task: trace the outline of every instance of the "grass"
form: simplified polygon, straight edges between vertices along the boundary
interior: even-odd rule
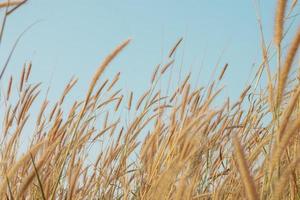
[[[291,14],[297,3],[293,2],[289,12],[286,12],[289,6],[285,0],[278,0],[275,19],[274,41],[273,45],[266,45],[261,31],[262,62],[254,79],[256,83],[245,88],[236,102],[227,99],[219,106],[212,106],[214,100],[223,89],[219,86],[230,64],[225,64],[216,80],[206,87],[195,87],[190,84],[190,74],[185,77],[175,90],[166,95],[157,85],[176,61],[173,54],[183,41],[183,37],[171,48],[168,57],[168,62],[159,64],[150,78],[151,86],[140,96],[135,96],[134,91],[127,94],[115,89],[116,82],[121,78],[121,72],[105,80],[102,76],[112,60],[125,50],[131,39],[123,42],[109,54],[95,72],[85,96],[74,101],[70,109],[66,111],[63,106],[68,94],[77,83],[77,79],[71,79],[57,102],[50,102],[47,98],[39,105],[40,109],[36,115],[30,115],[33,104],[40,97],[40,83],[34,84],[30,83],[31,63],[25,65],[19,79],[10,76],[6,91],[1,93],[1,110],[4,114],[0,135],[0,199],[254,199],[300,199],[300,137],[299,133],[300,125],[299,106],[300,84],[299,73],[295,79],[292,75],[294,68],[299,62],[297,58],[300,40],[300,29],[296,30],[295,36],[288,43],[287,52],[283,54],[282,42],[285,38],[285,18]],[[27,151],[20,154],[20,141],[25,133],[24,127],[30,123],[32,140]],[[256,86],[263,72],[267,73],[268,81],[263,90],[256,92]],[[120,107],[125,107],[130,112],[135,113],[127,123],[119,113]],[[0,3],[0,7],[16,9],[24,1],[12,1]],[[272,72],[269,65],[272,50],[276,51],[277,70]],[[90,151],[95,146],[100,147],[98,151]],[[120,116],[117,119],[110,116]],[[6,65],[1,76],[4,75]]]

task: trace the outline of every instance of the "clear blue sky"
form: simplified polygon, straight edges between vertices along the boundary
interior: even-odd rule
[[[55,97],[62,92],[64,86],[73,75],[80,78],[78,85],[73,95],[78,96],[83,94],[93,73],[105,56],[120,42],[130,37],[134,40],[127,49],[117,58],[106,72],[106,76],[113,76],[116,72],[121,71],[122,77],[118,87],[120,87],[140,93],[149,85],[149,81],[154,68],[164,57],[179,37],[184,37],[184,42],[177,54],[177,65],[183,64],[184,74],[191,70],[195,79],[203,63],[203,68],[200,74],[200,84],[207,83],[211,72],[222,54],[219,69],[228,61],[229,68],[224,81],[227,86],[226,95],[237,95],[246,84],[252,64],[261,60],[258,28],[253,0],[205,0],[162,0],[153,0],[149,1],[137,0],[113,0],[109,1],[97,0],[30,0],[27,4],[9,18],[1,51],[1,63],[7,55],[9,50],[19,34],[27,27],[38,20],[43,20],[34,26],[20,41],[6,75],[13,73],[20,73],[24,61],[33,61],[33,81],[43,81],[46,88],[53,72],[51,96]],[[270,41],[272,36],[275,1],[261,1],[261,10],[266,38]],[[225,48],[225,53],[221,53]]]

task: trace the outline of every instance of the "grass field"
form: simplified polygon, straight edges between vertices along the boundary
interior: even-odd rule
[[[269,45],[261,32],[262,61],[252,84],[245,88],[236,102],[227,97],[218,106],[213,102],[222,90],[220,84],[230,64],[226,64],[215,79],[206,87],[190,85],[190,75],[186,76],[169,95],[164,93],[158,83],[173,66],[176,61],[174,54],[184,40],[180,38],[169,51],[168,62],[159,64],[149,79],[152,85],[140,96],[136,96],[134,92],[125,93],[114,86],[121,77],[121,73],[111,78],[103,76],[103,72],[109,69],[109,65],[130,43],[130,39],[122,42],[106,57],[94,73],[85,96],[73,102],[69,110],[64,107],[65,99],[78,80],[72,78],[57,102],[51,102],[46,98],[38,105],[39,111],[36,115],[31,113],[32,105],[40,96],[40,84],[30,83],[31,63],[25,64],[22,72],[9,78],[9,74],[5,73],[6,66],[2,66],[0,79],[7,77],[6,89],[1,92],[1,110],[4,117],[1,124],[0,141],[0,199],[166,199],[300,199],[300,85],[299,63],[300,24],[293,24],[296,30],[289,42],[285,37],[287,29],[286,18],[294,16],[293,9],[298,5],[297,1],[278,0],[274,22],[274,38]],[[0,3],[0,9],[6,9],[7,17],[13,12],[17,12],[21,1],[11,1],[7,3]],[[21,153],[20,143],[23,137],[29,134],[32,139],[26,151]],[[133,114],[128,122],[118,113],[121,105]],[[257,86],[263,76],[268,77],[265,87],[259,90]],[[28,133],[24,128],[29,122],[32,131]],[[110,116],[120,116],[116,120]]]

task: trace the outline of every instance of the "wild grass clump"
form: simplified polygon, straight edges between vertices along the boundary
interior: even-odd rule
[[[183,41],[181,37],[171,50],[165,63],[159,63],[150,79],[151,86],[140,96],[136,96],[134,92],[125,93],[121,90],[116,90],[115,86],[121,75],[105,79],[102,75],[112,60],[125,50],[131,40],[126,40],[108,55],[100,65],[92,78],[85,96],[74,101],[70,109],[66,110],[64,104],[68,94],[77,83],[77,79],[70,79],[57,103],[45,98],[39,105],[39,113],[31,114],[33,105],[40,96],[40,83],[34,84],[30,82],[31,62],[25,65],[18,80],[15,76],[9,78],[6,90],[1,92],[1,111],[3,115],[0,136],[0,198],[5,199],[254,199],[300,199],[300,193],[300,155],[300,118],[299,106],[300,84],[299,79],[290,76],[294,66],[300,64],[297,58],[300,40],[300,27],[288,45],[285,55],[281,44],[284,39],[286,12],[289,6],[285,0],[279,0],[275,18],[274,49],[277,53],[277,70],[272,73],[269,65],[271,48],[267,48],[262,33],[262,63],[255,77],[256,82],[260,81],[261,73],[265,70],[268,78],[266,88],[258,92],[255,85],[248,86],[242,91],[238,100],[234,102],[229,98],[217,107],[213,102],[222,90],[219,86],[230,64],[225,64],[217,79],[206,87],[194,86],[190,83],[191,73],[186,76],[168,96],[158,85],[161,80],[176,61],[174,53]],[[7,13],[11,13],[25,1],[10,1],[5,3],[0,3],[0,8],[5,7]],[[20,143],[24,135],[32,138],[28,149],[24,152],[20,150]],[[126,108],[130,114],[130,120],[126,121],[119,111],[121,107]],[[1,82],[4,74],[7,65],[2,69]],[[26,126],[30,127],[30,132],[24,130]],[[293,2],[291,9],[296,6]]]

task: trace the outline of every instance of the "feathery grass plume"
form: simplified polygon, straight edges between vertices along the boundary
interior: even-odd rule
[[[71,78],[71,79],[65,88],[59,102],[59,105],[62,105],[64,101],[64,100],[67,95],[75,85],[77,83],[78,79]]]
[[[189,73],[184,80],[181,86],[180,85],[180,90],[179,90],[181,94],[183,90],[190,79],[191,75],[191,73]]]
[[[171,97],[169,101],[171,104],[175,98],[179,93],[179,89],[177,88],[175,92],[174,92],[172,96],[171,94]]]
[[[170,59],[175,52],[178,47],[183,40],[183,38],[181,37],[170,51],[168,58],[169,57]]]
[[[119,79],[120,78],[120,74],[122,73],[118,72],[115,76],[111,83],[108,87],[107,91],[110,91]]]
[[[7,0],[9,1],[1,2],[0,3],[0,9],[3,8],[11,6],[17,6],[23,3],[24,3],[25,0]]]
[[[280,78],[278,82],[278,105],[280,105],[286,84],[294,59],[298,50],[300,43],[300,28],[298,28],[296,35],[293,40],[291,44],[287,53],[286,59],[284,63],[283,67],[280,73]]]
[[[284,29],[284,21],[286,8],[287,2],[287,0],[278,0],[277,3],[276,13],[275,18],[275,24],[274,39],[275,43],[279,48],[281,42]]]
[[[27,82],[29,78],[31,71],[32,67],[32,63],[30,62],[28,65],[27,71],[25,77],[25,81]]]
[[[127,105],[128,110],[132,109],[131,108],[133,97],[133,93],[131,90],[129,97]]]
[[[281,69],[281,50],[282,52],[281,46],[281,42],[283,37],[284,27],[285,13],[287,4],[287,0],[278,0],[277,2],[277,6],[275,16],[275,21],[274,38],[274,42],[276,46],[277,50],[277,70],[278,90],[276,99],[276,103],[275,105],[276,107],[280,106],[281,100],[281,92],[282,83],[279,83],[283,80],[281,76],[282,76]]]
[[[115,111],[117,111],[118,110],[121,103],[123,99],[123,95],[122,94],[120,98],[119,96],[117,103],[115,107]]]
[[[190,90],[190,86],[189,83],[186,87],[185,92],[183,96],[183,99],[181,107],[181,113],[180,115],[182,120],[184,117],[184,115],[186,111],[187,103],[188,98]]]
[[[151,79],[151,83],[153,84],[157,76],[158,70],[159,72],[160,64],[158,64],[153,73]]]
[[[25,65],[22,70],[20,84],[19,85],[19,89],[21,93],[23,91],[23,87],[25,79],[26,67]]]
[[[99,67],[95,73],[90,84],[86,97],[85,102],[84,108],[85,108],[88,102],[96,84],[98,80],[106,68],[115,57],[128,45],[131,40],[130,38],[122,43],[117,47],[115,49],[112,53],[108,55]]]
[[[172,60],[170,61],[163,66],[161,70],[160,74],[164,74],[169,67],[176,61],[174,60]]]
[[[238,169],[241,176],[242,181],[244,186],[244,188],[246,195],[249,200],[257,200],[258,198],[257,190],[256,190],[254,181],[250,174],[249,168],[246,159],[245,161],[245,156],[241,146],[238,140],[237,136],[236,135],[233,139],[233,141],[235,152],[235,156]]]
[[[139,99],[137,102],[136,109],[137,110],[139,110],[140,107],[143,102],[148,95],[150,94],[151,90],[150,89],[144,93]]]
[[[243,100],[251,88],[250,84],[249,86],[246,87],[241,94],[239,98],[241,99],[239,100]]]
[[[218,79],[219,81],[222,80],[223,77],[227,69],[228,65],[228,63],[226,63],[221,72]]]
[[[9,80],[8,89],[7,90],[6,97],[6,101],[8,101],[11,93],[12,84],[13,80],[12,75]]]

